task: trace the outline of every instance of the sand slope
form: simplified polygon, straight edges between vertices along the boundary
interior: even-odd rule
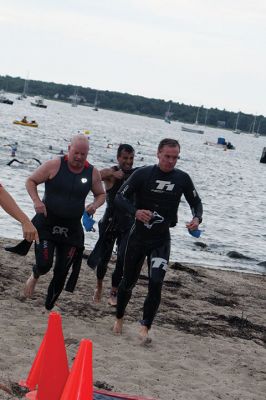
[[[106,304],[110,282],[111,264],[106,279],[106,288],[101,305],[93,304],[92,297],[96,274],[88,268],[84,259],[79,280],[74,294],[63,292],[54,309],[62,314],[63,328],[70,366],[78,348],[81,338],[90,338],[94,345],[93,368],[95,388],[111,389],[117,392],[154,397],[159,400],[265,400],[266,386],[266,276],[262,276],[213,270],[185,265],[174,264],[168,269],[163,290],[162,301],[151,335],[153,340],[151,346],[141,346],[137,337],[138,321],[142,315],[142,307],[147,288],[147,281],[145,267],[128,307],[123,336],[116,336],[111,332],[114,319],[114,309]],[[12,241],[1,238],[0,285],[1,316],[0,321],[0,399],[14,399],[21,398],[21,390],[16,391],[16,382],[27,375],[43,337],[47,324],[48,315],[43,306],[45,293],[51,274],[41,278],[32,300],[25,300],[22,293],[24,283],[31,271],[31,266],[34,261],[32,250],[25,258],[4,251],[3,246]],[[4,389],[10,390],[9,395]]]

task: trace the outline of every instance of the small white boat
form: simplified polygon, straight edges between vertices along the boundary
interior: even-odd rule
[[[17,97],[17,100],[25,100],[23,99],[27,98],[28,84],[28,79],[25,79],[24,84],[24,86],[22,94]]]
[[[173,114],[171,111],[171,102],[170,100],[168,108],[165,114],[164,119],[165,122],[170,124],[171,122],[170,118]]]
[[[181,126],[181,130],[187,132],[195,133],[200,134],[204,134],[204,130],[202,129],[195,128],[186,126]],[[201,107],[198,107],[198,108],[195,121],[194,125],[198,126],[197,125],[199,124],[198,121],[199,112]]]
[[[98,103],[99,105],[98,96],[98,92],[97,90],[96,94],[93,108],[91,108],[95,111],[98,111]]]
[[[241,132],[242,131],[238,129],[238,125],[240,116],[240,111],[237,115],[235,126],[235,128],[232,132],[236,134],[240,134]]]
[[[73,107],[77,107],[79,102],[78,91],[78,90],[76,87],[75,90],[74,95],[70,98],[72,98],[72,101],[71,106]]]
[[[191,128],[186,126],[182,126],[181,129],[183,131],[194,133],[200,134],[204,134],[204,130],[199,129],[195,128]]]
[[[2,103],[12,105],[13,103],[13,101],[8,99],[5,95],[5,94],[4,90],[1,90],[0,93],[0,103]]]
[[[44,105],[44,101],[42,97],[35,97],[34,100],[34,102],[31,102],[31,105],[36,107],[43,108],[47,108],[47,106],[45,103]]]

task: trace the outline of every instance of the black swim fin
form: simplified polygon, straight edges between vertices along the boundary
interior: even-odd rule
[[[28,241],[24,239],[24,240],[19,243],[15,246],[8,246],[4,247],[5,250],[19,255],[24,256],[28,253],[32,244],[32,242],[28,242]]]

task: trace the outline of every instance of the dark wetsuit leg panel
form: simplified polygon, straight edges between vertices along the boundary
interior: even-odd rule
[[[159,307],[161,299],[161,293],[163,282],[165,275],[169,259],[170,251],[170,240],[166,240],[165,243],[160,246],[153,249],[150,253],[148,257],[149,273],[149,279],[148,294],[145,300],[144,304],[143,315],[143,319],[142,324],[150,328]]]
[[[142,267],[144,261],[146,256],[145,245],[138,241],[134,233],[130,234],[125,254],[124,274],[118,289],[117,300],[117,306],[116,317],[119,319],[123,317],[125,312],[126,307],[130,299],[132,294],[132,290],[136,284],[140,274]]]
[[[107,232],[105,235],[105,239],[102,244],[102,253],[101,258],[97,267],[97,273],[96,271],[97,279],[102,280],[103,280],[107,271],[107,267],[111,257],[114,245],[116,238],[116,234],[113,232]]]
[[[35,244],[35,251],[36,265],[33,266],[33,274],[35,278],[37,278],[41,275],[45,274],[52,268],[54,255],[55,245],[53,242],[45,240],[40,240],[39,244]]]
[[[116,265],[114,271],[112,275],[112,287],[117,288],[118,288],[119,285],[121,281],[123,275],[123,271],[125,258],[125,252],[130,231],[130,230],[127,231],[118,233],[117,242],[117,258]]]
[[[53,307],[55,302],[59,296],[63,289],[69,269],[72,263],[77,249],[75,247],[62,244],[56,246],[56,257],[53,277],[48,288],[47,296],[45,306],[47,310],[51,310]]]
[[[116,233],[113,226],[112,219],[108,215],[104,215],[102,219],[99,223],[99,236],[98,240],[87,261],[87,264],[93,269],[97,268],[97,279],[103,279],[106,273],[108,263],[110,259],[112,252],[115,240],[116,240]]]

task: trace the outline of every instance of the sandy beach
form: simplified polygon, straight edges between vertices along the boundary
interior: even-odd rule
[[[94,273],[83,260],[79,281],[73,294],[64,291],[58,301],[55,308],[62,316],[63,329],[69,362],[71,367],[81,339],[88,338],[93,341],[93,379],[95,388],[111,390],[117,392],[152,397],[157,400],[264,400],[266,391],[266,275],[256,275],[208,269],[187,264],[174,263],[169,266],[163,289],[161,306],[151,331],[152,343],[148,346],[141,345],[137,334],[142,313],[142,307],[147,288],[147,276],[145,267],[127,309],[123,336],[113,335],[112,328],[115,317],[113,308],[107,305],[110,283],[111,263],[106,277],[104,294],[101,304],[93,304],[92,297],[96,278]],[[22,378],[26,378],[46,330],[48,315],[43,306],[48,283],[51,278],[51,273],[41,277],[32,300],[25,299],[23,295],[24,283],[31,272],[31,267],[34,261],[34,255],[32,249],[25,258],[6,252],[3,247],[16,241],[2,238],[0,242],[1,253],[0,284],[1,313],[0,322],[1,347],[0,352],[0,399],[19,399],[23,396],[16,383]]]

